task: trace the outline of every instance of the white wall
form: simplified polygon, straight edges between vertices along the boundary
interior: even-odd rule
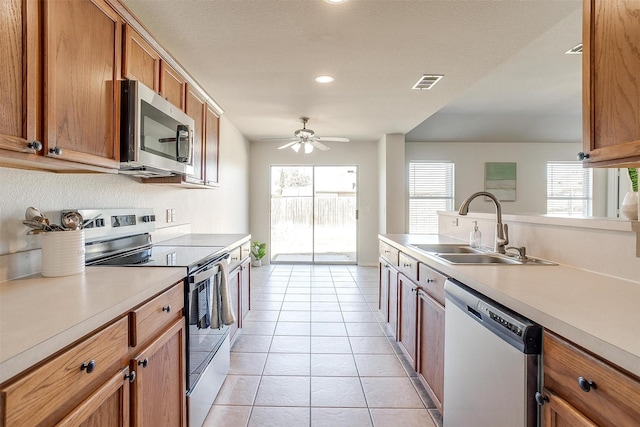
[[[576,153],[582,150],[582,143],[481,143],[469,142],[465,143],[453,142],[440,143],[430,142],[407,142],[406,147],[406,161],[423,160],[449,160],[455,162],[455,201],[454,206],[458,207],[467,196],[475,192],[484,190],[484,162],[516,162],[517,176],[516,202],[502,202],[503,213],[546,213],[546,161],[576,161]],[[594,170],[594,216],[606,216],[606,187],[603,183],[607,173],[603,170]],[[495,212],[494,204],[479,199],[471,204],[471,210],[477,212]]]
[[[249,143],[223,115],[220,124],[220,188],[211,190],[201,189],[188,189],[140,183],[135,179],[123,175],[103,174],[60,174],[4,168],[0,168],[0,255],[39,247],[38,237],[25,235],[28,230],[21,222],[24,218],[25,208],[35,206],[46,212],[58,212],[63,209],[80,209],[118,207],[153,207],[157,216],[156,228],[167,227],[165,209],[175,208],[177,224],[190,224],[193,233],[249,233],[248,194]],[[50,216],[53,222],[59,223],[59,217]]]
[[[405,152],[405,142],[403,134],[387,134],[378,141],[378,164],[382,182],[379,189],[380,205],[379,232],[384,234],[388,233],[393,234],[404,233],[406,228],[406,205]]]
[[[362,265],[373,265],[377,264],[378,242],[378,156],[376,143],[369,142],[332,143],[329,151],[315,150],[310,154],[297,153],[290,149],[278,150],[283,142],[251,141],[250,179],[250,230],[253,239],[270,243],[270,165],[299,165],[303,166],[320,165],[358,165],[358,207],[359,211],[358,230],[358,263]],[[267,259],[271,256],[268,252]]]

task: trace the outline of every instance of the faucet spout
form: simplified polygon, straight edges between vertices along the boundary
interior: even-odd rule
[[[483,196],[487,197],[493,201],[496,209],[496,235],[494,247],[494,252],[504,254],[506,245],[509,243],[508,236],[508,229],[507,225],[502,223],[502,212],[501,205],[497,198],[492,194],[485,191],[481,191],[472,194],[464,200],[459,209],[459,215],[467,215],[471,201],[478,197]]]

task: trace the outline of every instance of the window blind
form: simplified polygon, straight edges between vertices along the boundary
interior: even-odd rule
[[[428,160],[418,162],[410,162],[409,167],[409,233],[422,234],[438,233],[438,218],[437,211],[452,210],[454,201],[454,163],[450,161],[433,162]]]
[[[591,215],[592,209],[592,170],[583,167],[581,162],[547,162],[547,214],[557,214],[581,216],[586,216]]]

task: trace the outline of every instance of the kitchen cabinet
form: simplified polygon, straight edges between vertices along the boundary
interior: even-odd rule
[[[148,345],[135,357],[131,360],[130,369],[135,370],[137,374],[132,384],[131,397],[131,417],[133,426],[186,426],[186,394],[185,353],[185,323],[182,317],[175,319],[170,327]]]
[[[41,141],[36,142],[38,137],[39,110],[38,106],[40,90],[39,75],[40,54],[38,41],[39,37],[38,16],[40,4],[37,0],[5,0],[0,11],[0,37],[4,42],[0,46],[0,54],[3,59],[0,63],[0,88],[2,108],[3,113],[0,117],[0,149],[32,154],[41,151]]]
[[[241,268],[240,285],[240,321],[240,327],[243,328],[243,321],[248,314],[250,307],[250,301],[251,297],[250,292],[250,277],[251,271],[250,262],[250,258],[245,258],[240,267]]]
[[[142,36],[129,25],[125,24],[123,30],[123,77],[132,80],[138,80],[148,87],[154,90],[156,93],[160,91],[160,55]]]
[[[119,167],[119,79],[121,75],[121,18],[104,0],[86,1],[48,1],[43,3],[44,8],[45,48],[44,77],[45,99],[44,105],[45,129],[43,142],[45,156],[114,169]]]
[[[116,407],[99,405],[101,398],[118,401],[123,397],[127,386],[119,381],[126,379],[121,371],[127,366],[123,361],[127,359],[128,345],[128,323],[126,316],[76,344],[60,354],[47,361],[36,366],[25,375],[3,387],[1,393],[3,405],[2,424],[8,427],[30,425],[54,425],[66,416],[78,417],[75,412],[83,414],[81,418],[92,416],[91,412],[109,413],[113,416],[124,417],[124,406],[121,413]],[[94,392],[100,395],[90,405],[86,399]]]
[[[184,111],[185,109],[186,81],[178,72],[165,61],[161,61],[160,68],[160,94],[171,103]]]
[[[379,301],[380,309],[387,325],[387,331],[395,339],[397,335],[397,327],[398,279],[398,271],[390,264],[385,260],[381,258],[379,264],[380,277],[379,286]]]
[[[205,132],[204,149],[205,155],[204,166],[205,170],[204,172],[205,184],[208,186],[217,186],[219,183],[219,122],[220,120],[218,114],[207,104],[205,114]]]
[[[236,320],[233,324],[229,325],[229,334],[230,342],[233,343],[233,341],[239,328],[240,319],[239,315],[240,303],[240,287],[242,271],[241,270],[241,266],[238,266],[229,272],[228,285],[229,293],[231,302]]]
[[[444,344],[445,322],[445,310],[443,305],[423,290],[418,290],[418,329],[417,372],[420,379],[432,400],[441,414],[443,413],[444,379]]]
[[[640,57],[638,53],[638,40],[640,40],[640,24],[637,19],[640,12],[640,3],[636,0],[583,0],[583,147],[584,165],[592,167],[597,166],[636,167],[640,165],[640,85],[637,80],[640,73]]]
[[[402,273],[398,275],[397,285],[398,291],[398,316],[397,339],[400,347],[414,370],[416,369],[417,331],[418,301],[418,293],[419,287]]]
[[[637,397],[640,393],[640,380],[593,355],[557,335],[545,330],[543,350],[543,375],[544,389],[537,399],[542,404],[543,426],[583,425],[614,426],[635,426],[640,418],[640,402]]]
[[[205,115],[206,103],[194,89],[187,85],[186,108],[186,112],[194,121],[194,126],[193,161],[193,175],[187,176],[187,180],[197,183],[203,184],[205,180],[204,171],[204,143],[205,121]]]

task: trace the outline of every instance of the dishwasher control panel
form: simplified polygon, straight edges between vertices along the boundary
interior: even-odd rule
[[[491,307],[483,301],[478,301],[477,309],[483,313],[495,322],[501,325],[516,335],[522,337],[524,326],[509,316],[503,313],[496,311],[495,308]]]

